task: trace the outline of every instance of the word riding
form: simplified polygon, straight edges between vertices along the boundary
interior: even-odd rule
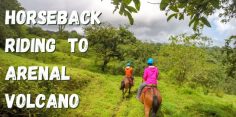
[[[64,66],[62,66],[61,71],[61,73],[58,67],[59,66],[54,66],[51,71],[50,76],[49,73],[49,68],[48,66],[42,67],[44,66],[27,66],[29,67],[22,66],[18,66],[18,68],[16,69],[12,66],[11,65],[8,69],[5,79],[6,80],[32,80],[30,81],[39,80],[51,80],[49,81],[55,80],[59,80],[63,81],[66,80],[70,80],[70,76],[67,76],[66,73],[66,67]]]
[[[17,107],[18,108],[77,108],[79,104],[79,96],[76,94],[70,94],[72,95],[66,94],[57,94],[59,95],[51,94],[48,98],[43,94],[39,94],[35,97],[31,96],[31,94],[21,94],[15,95],[17,94],[8,95],[10,94],[5,94],[6,104],[7,102],[7,108],[13,108],[13,105]]]
[[[54,52],[56,48],[56,40],[52,38],[48,39],[42,38],[43,39],[37,38],[30,38],[32,39],[24,38],[16,38],[18,39],[11,38],[7,38],[5,42],[5,52],[23,52],[21,53],[28,52],[36,52],[34,53],[43,52]],[[68,43],[72,44],[71,45],[71,52],[75,52],[75,44],[78,43],[78,50],[81,52],[86,52],[88,49],[88,40],[85,38],[77,39],[79,38],[68,38]]]
[[[90,23],[91,24],[100,24],[99,16],[102,14],[100,11],[83,11],[82,13],[78,13],[78,12],[74,10],[70,13],[69,13],[66,11],[54,11],[56,10],[50,11],[38,11],[40,12],[32,11],[26,11],[22,10],[18,11],[14,10],[6,10],[5,20],[5,24],[18,24],[37,25],[35,24],[44,25],[65,25],[67,24],[72,25],[74,24],[79,25],[81,24],[86,25]]]

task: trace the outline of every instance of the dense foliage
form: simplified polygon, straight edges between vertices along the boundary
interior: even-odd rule
[[[135,42],[136,40],[136,39],[133,34],[124,27],[119,27],[118,29],[114,27],[110,26],[91,26],[85,28],[85,36],[90,42],[91,46],[94,46],[94,48],[97,54],[103,61],[103,62],[101,67],[104,72],[106,68],[111,59],[116,57],[117,59],[122,60],[123,60],[124,56],[122,50],[123,52],[122,46],[126,46]]]
[[[224,51],[226,54],[226,56],[225,61],[224,61],[228,68],[227,69],[227,74],[228,76],[236,79],[236,36],[231,36],[230,38],[226,40],[226,45],[225,43]]]
[[[180,20],[184,20],[184,19],[187,15],[189,19],[190,18],[189,24],[195,31],[199,31],[199,28],[201,28],[205,25],[206,26],[211,27],[211,25],[207,19],[207,17],[213,15],[217,10],[219,11],[220,10],[224,12],[220,12],[219,17],[223,18],[222,22],[227,22],[236,17],[236,1],[234,0],[202,0],[200,3],[199,0],[161,0],[161,3],[155,2],[149,4],[156,4],[160,5],[160,10],[165,11],[166,11],[166,15],[168,16],[167,21],[174,17],[175,18]],[[141,0],[113,0],[112,4],[116,6],[114,11],[119,10],[119,14],[122,15],[127,16],[130,22],[130,24],[134,24],[134,20],[132,16],[132,13],[137,13],[140,9],[141,3],[142,5]]]
[[[16,0],[1,0],[0,3],[0,30],[1,28],[0,33],[0,47],[3,48],[5,43],[5,38],[21,36],[23,36],[23,32],[21,31],[23,27],[19,25],[5,25],[5,11],[8,10],[19,10],[23,9],[20,5],[18,1]]]

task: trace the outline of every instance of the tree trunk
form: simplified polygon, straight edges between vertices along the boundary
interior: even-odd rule
[[[110,57],[105,56],[103,60],[102,71],[105,72],[108,62],[109,64]]]

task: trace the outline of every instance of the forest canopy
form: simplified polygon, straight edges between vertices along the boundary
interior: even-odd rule
[[[166,12],[167,20],[168,21],[173,18],[180,20],[184,20],[186,17],[191,20],[189,20],[189,26],[191,26],[192,27],[194,31],[198,31],[199,29],[203,28],[203,26],[211,27],[211,25],[207,18],[208,17],[212,15],[218,11],[221,11],[218,16],[222,18],[222,22],[228,22],[232,19],[236,18],[236,1],[234,0],[202,0],[200,3],[199,0],[161,0],[161,2],[155,0],[152,2],[148,2],[151,4],[155,4],[159,5],[160,10]],[[112,3],[115,7],[114,12],[118,10],[120,15],[122,15],[128,17],[130,24],[133,24],[135,19],[133,19],[132,15],[133,13],[137,13],[140,9],[140,7],[142,4],[141,0],[112,0]]]

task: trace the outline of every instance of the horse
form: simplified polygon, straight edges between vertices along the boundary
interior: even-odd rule
[[[131,83],[132,81],[131,82],[132,78],[126,77],[124,77],[123,82],[122,80],[120,90],[122,90],[123,97],[123,99],[125,95],[128,90],[128,92],[129,96],[130,94],[131,89],[132,85]]]
[[[156,117],[157,112],[160,106],[162,101],[162,96],[161,98],[160,92],[157,88],[156,86],[148,86],[147,84],[147,86],[143,88],[142,93],[140,97],[140,101],[144,104],[145,117],[149,117],[151,111],[151,116],[154,117]]]

